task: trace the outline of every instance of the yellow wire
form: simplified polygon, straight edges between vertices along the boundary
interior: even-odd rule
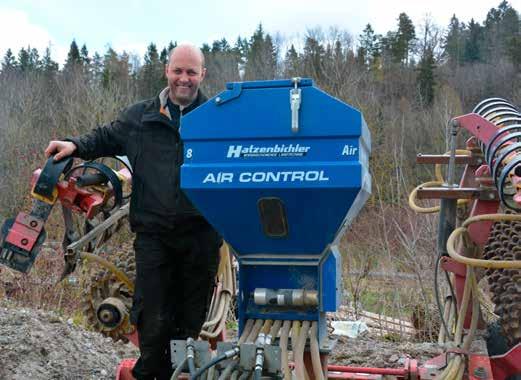
[[[445,182],[443,177],[441,167],[443,166],[440,164],[435,164],[435,173],[436,181],[429,181],[422,184],[413,189],[409,196],[408,202],[411,209],[418,213],[435,213],[440,211],[440,206],[424,207],[419,206],[416,202],[417,198],[417,193],[420,188],[425,187],[433,187],[442,186]],[[456,150],[456,154],[461,155],[471,155],[471,151],[467,150],[460,149]],[[460,206],[466,204],[471,200],[465,199],[461,199],[457,201],[457,205]],[[446,152],[445,154],[450,154],[450,152]]]
[[[456,261],[473,267],[477,267],[493,269],[521,269],[521,260],[490,260],[470,258],[463,256],[457,252],[455,246],[457,238],[461,235],[468,232],[467,228],[470,224],[483,221],[521,221],[521,215],[507,214],[485,214],[473,217],[466,220],[462,225],[462,227],[457,228],[452,232],[447,241],[447,250],[450,256]]]

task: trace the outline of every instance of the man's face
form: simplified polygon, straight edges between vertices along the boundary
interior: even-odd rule
[[[174,103],[185,106],[190,104],[196,98],[199,86],[205,75],[206,69],[202,67],[202,58],[198,52],[188,48],[180,47],[173,52],[169,62],[166,66],[165,72],[170,90],[170,98]]]

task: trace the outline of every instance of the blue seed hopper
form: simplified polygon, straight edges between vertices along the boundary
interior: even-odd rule
[[[371,180],[368,168],[371,138],[361,112],[318,89],[309,78],[289,80],[229,83],[226,90],[183,118],[181,136],[184,141],[184,163],[181,169],[181,184],[187,196],[232,247],[239,262],[239,317],[241,329],[247,319],[318,320],[321,345],[326,335],[324,312],[337,310],[341,295],[341,259],[336,244],[342,233],[363,206],[371,192]]]

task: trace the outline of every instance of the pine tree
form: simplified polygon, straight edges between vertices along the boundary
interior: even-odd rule
[[[161,61],[156,45],[154,43],[150,43],[147,49],[147,51],[144,57],[144,63],[140,71],[138,78],[138,86],[141,97],[151,97],[155,95],[165,86],[164,71],[164,65]]]
[[[454,14],[451,19],[449,24],[447,33],[444,39],[443,48],[444,46],[444,54],[448,59],[450,65],[453,66],[460,65],[463,63],[465,42],[464,37],[464,24],[459,21],[455,14]]]
[[[260,23],[250,40],[248,53],[245,68],[245,77],[247,80],[262,79],[274,79],[276,75],[277,51],[269,34],[265,34],[261,24]]]
[[[85,43],[82,47],[80,51],[80,53],[79,62],[85,66],[89,67],[91,63],[91,59],[89,56],[88,50]]]
[[[18,67],[20,71],[24,72],[29,70],[31,65],[30,63],[31,59],[29,53],[29,48],[27,51],[26,49],[22,47],[19,52],[18,55]]]
[[[435,76],[434,72],[435,68],[435,61],[433,52],[431,47],[428,47],[424,52],[418,66],[417,85],[418,85],[421,103],[425,105],[431,105],[434,99],[435,91]]]
[[[414,24],[407,14],[402,12],[398,18],[398,30],[396,36],[395,44],[393,49],[395,56],[396,60],[400,62],[405,65],[409,65],[409,57],[411,52],[413,48],[414,42],[416,37]]]
[[[41,65],[43,73],[48,76],[52,76],[56,74],[58,71],[59,67],[58,63],[53,60],[51,56],[51,51],[49,47],[45,48],[45,52],[41,62]]]
[[[467,36],[465,40],[464,53],[464,62],[470,62],[468,63],[478,62],[482,61],[483,30],[481,26],[472,19],[471,20],[467,29]]]
[[[322,79],[324,75],[323,68],[323,64],[325,57],[325,51],[324,47],[315,37],[311,36],[307,36],[304,47],[303,56],[303,68],[305,76],[310,76],[318,81]]]
[[[11,49],[9,48],[8,48],[4,57],[1,64],[1,69],[2,73],[6,73],[14,71],[16,69],[17,65],[16,59],[13,54]]]
[[[82,64],[81,56],[76,41],[73,39],[72,43],[71,43],[66,62],[64,68],[66,71],[69,70],[73,69],[73,68]]]
[[[104,67],[103,58],[96,52],[95,52],[92,59],[91,70],[92,77],[96,83],[102,83],[103,81],[104,71]]]
[[[284,71],[285,77],[296,77],[302,75],[301,70],[301,64],[299,56],[293,44],[292,44],[286,53],[284,64],[285,69]]]
[[[159,59],[162,64],[166,65],[166,64],[168,60],[168,51],[166,47],[162,49],[160,54]]]
[[[373,66],[376,61],[380,55],[380,48],[379,37],[374,31],[371,24],[367,24],[363,32],[359,36],[359,42],[360,46],[358,52],[358,61],[369,67]]]

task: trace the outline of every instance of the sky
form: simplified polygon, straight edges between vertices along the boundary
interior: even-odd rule
[[[0,0],[0,58],[10,47],[16,55],[20,48],[29,46],[37,48],[42,56],[45,47],[50,47],[52,57],[60,63],[64,62],[71,43],[74,38],[79,46],[86,45],[91,55],[96,51],[101,55],[111,46],[120,54],[123,50],[142,58],[150,42],[156,43],[161,50],[170,41],[191,42],[199,46],[224,37],[233,45],[238,36],[250,37],[261,22],[266,32],[290,42],[302,40],[308,30],[320,27],[325,31],[332,27],[349,32],[355,40],[368,22],[376,32],[383,34],[396,28],[398,15],[402,12],[407,13],[417,28],[428,17],[441,27],[446,27],[452,15],[456,14],[460,21],[467,22],[472,18],[481,23],[490,9],[499,5],[500,0],[393,0],[227,0],[213,1],[207,0],[171,1],[153,0],[92,0],[82,1],[60,0]],[[521,13],[521,0],[509,0],[510,4]]]

